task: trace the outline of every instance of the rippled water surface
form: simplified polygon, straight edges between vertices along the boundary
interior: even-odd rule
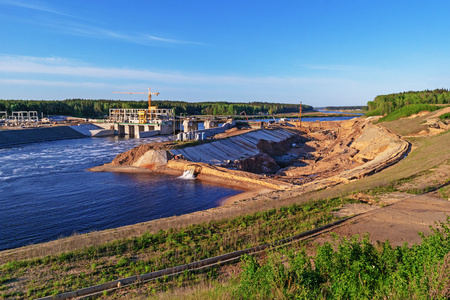
[[[220,199],[240,193],[235,190],[164,175],[103,173],[89,172],[85,169],[109,162],[118,154],[141,144],[153,141],[161,141],[169,138],[131,139],[105,138],[86,138],[82,139],[38,143],[0,150],[0,250],[17,247],[33,243],[43,242],[70,235],[76,232],[80,233],[117,227],[169,216],[184,214],[217,206]]]

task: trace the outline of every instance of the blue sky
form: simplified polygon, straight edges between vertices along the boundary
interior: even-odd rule
[[[259,101],[293,103],[301,102],[315,106],[344,105],[364,105],[377,95],[412,90],[449,88],[450,50],[450,1],[338,1],[326,0],[246,1],[230,0],[226,1],[138,0],[129,1],[117,0],[66,0],[62,1],[28,0],[0,0],[0,99],[39,99],[60,100],[72,98],[142,100],[146,95],[113,94],[112,91],[129,91],[144,92],[149,88],[161,94],[154,99],[190,101]]]

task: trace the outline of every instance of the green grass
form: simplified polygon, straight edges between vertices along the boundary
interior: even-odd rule
[[[397,247],[393,248],[388,241],[374,245],[370,243],[368,235],[361,238],[355,236],[350,239],[336,239],[335,244],[327,243],[318,247],[315,256],[309,256],[303,251],[279,251],[271,253],[265,262],[259,262],[253,257],[247,257],[243,259],[244,265],[243,271],[240,275],[228,288],[227,292],[237,299],[422,299],[448,299],[450,292],[450,216],[447,221],[439,224],[438,228],[433,229],[433,234],[426,237],[422,235],[422,243],[418,245]]]
[[[379,122],[393,121],[401,118],[408,117],[414,114],[416,114],[422,111],[427,111],[431,112],[443,108],[438,106],[426,104],[414,104],[412,105],[408,105],[401,108],[392,112],[379,120]]]
[[[368,112],[363,116],[368,117],[375,116],[379,116],[383,115],[381,111],[381,109],[375,109],[373,110]]]

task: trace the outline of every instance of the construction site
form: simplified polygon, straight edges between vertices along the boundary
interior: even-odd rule
[[[380,117],[360,118],[337,122],[284,122],[260,128],[239,124],[204,140],[181,142],[172,141],[144,144],[116,156],[110,163],[89,169],[94,172],[114,172],[175,175],[244,190],[241,194],[222,200],[220,206],[210,209],[87,234],[77,235],[46,243],[0,252],[0,262],[47,256],[64,261],[71,269],[71,274],[80,274],[87,282],[74,286],[65,286],[57,296],[62,299],[82,296],[97,295],[105,299],[147,295],[149,290],[161,288],[163,278],[188,273],[194,276],[182,280],[187,284],[197,284],[189,280],[211,268],[217,268],[225,283],[240,270],[242,255],[253,255],[264,261],[266,254],[265,249],[285,245],[302,246],[309,253],[314,253],[315,247],[333,240],[333,233],[345,236],[369,233],[371,243],[387,240],[394,246],[402,246],[405,242],[420,243],[419,231],[427,235],[433,232],[429,227],[437,222],[443,222],[450,212],[449,199],[449,122],[439,120],[439,116],[449,112],[449,107],[430,113],[422,113],[415,116],[381,125],[375,123]],[[34,280],[45,286],[46,282],[69,276],[64,270],[52,270],[40,264],[26,267],[28,272],[39,274]],[[13,289],[24,290],[28,280],[21,269],[13,274],[20,279],[7,284]],[[146,247],[138,248],[143,238],[152,239]],[[136,267],[141,261],[150,268],[141,270]],[[112,272],[106,283],[102,277],[105,272]],[[122,269],[133,270],[128,273],[115,274]],[[115,251],[116,244],[127,250]],[[174,281],[168,280],[167,285],[172,287]],[[167,263],[167,254],[174,258]],[[207,228],[205,232],[197,233],[201,228]],[[162,239],[162,235],[168,233],[167,239]],[[224,225],[233,227],[222,230]],[[184,236],[192,232],[193,236]]]

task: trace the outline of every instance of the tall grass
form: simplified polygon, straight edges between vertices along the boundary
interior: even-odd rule
[[[438,106],[426,104],[415,104],[411,105],[408,105],[401,108],[392,112],[379,120],[379,122],[393,121],[398,119],[401,118],[410,116],[414,114],[416,114],[422,111],[426,111],[431,112],[443,108]]]

